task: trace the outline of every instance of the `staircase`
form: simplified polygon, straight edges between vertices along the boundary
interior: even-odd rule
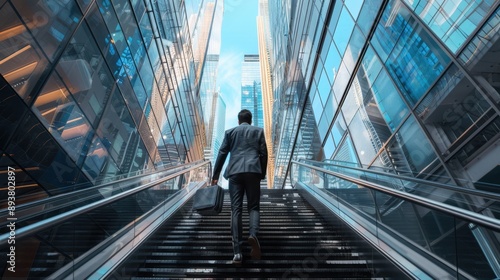
[[[243,252],[244,258],[243,265],[234,265],[231,261],[233,256],[230,229],[230,207],[229,196],[226,190],[223,212],[216,216],[203,217],[192,211],[190,202],[164,225],[109,278],[114,279],[154,279],[177,278],[321,278],[376,279],[375,274],[368,261],[363,258],[363,254],[356,250],[359,244],[341,229],[331,226],[294,190],[274,190],[262,189],[261,208],[261,221],[259,239],[262,249],[262,260],[253,260],[249,257],[250,247],[247,245]],[[244,204],[244,237],[248,234],[248,217]]]

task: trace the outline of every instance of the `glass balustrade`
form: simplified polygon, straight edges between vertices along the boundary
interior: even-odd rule
[[[397,240],[409,246],[422,257],[434,259],[436,264],[455,275],[457,279],[492,279],[499,276],[498,271],[499,232],[494,228],[479,225],[455,213],[428,206],[418,202],[419,197],[423,201],[469,211],[494,220],[499,216],[500,204],[500,196],[494,193],[465,189],[450,185],[389,174],[360,169],[349,163],[337,164],[309,161],[302,161],[304,163],[294,162],[292,166],[292,184],[298,187],[302,186],[327,195],[331,203],[329,207],[338,215],[362,231],[367,231],[387,243],[391,240]],[[366,183],[384,187],[380,189],[367,187]],[[416,197],[417,201],[405,198],[405,194],[412,197]],[[363,217],[352,223],[353,217]],[[332,174],[340,174],[347,177],[342,178]],[[395,195],[390,191],[401,194],[404,196]]]
[[[210,171],[210,162],[197,162],[161,173],[145,175],[101,187],[74,195],[63,195],[59,198],[50,198],[47,203],[40,203],[32,207],[26,207],[23,217],[19,216],[16,222],[16,232],[15,251],[18,268],[23,268],[26,275],[16,274],[28,278],[45,278],[65,266],[72,266],[75,260],[84,256],[92,257],[92,248],[110,238],[115,238],[120,235],[133,233],[132,238],[140,234],[144,229],[142,222],[151,212],[159,210],[163,213],[169,209],[164,209],[167,202],[182,190],[186,189],[190,184],[198,182],[206,182]],[[2,251],[10,246],[8,242],[9,228],[4,226],[0,235]],[[4,253],[0,258],[1,262],[6,263],[8,256]],[[55,220],[63,220],[46,227],[42,227],[44,223],[51,223]],[[21,233],[31,227],[36,228],[27,234]]]

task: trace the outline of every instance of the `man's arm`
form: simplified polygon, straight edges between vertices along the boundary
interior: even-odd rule
[[[213,168],[212,185],[218,184],[217,183],[217,182],[220,176],[221,171],[228,154],[229,154],[230,147],[227,132],[224,137],[223,141],[219,150],[217,158]]]
[[[268,154],[264,133],[263,129],[261,133],[260,132],[259,145],[259,157],[261,165],[261,179],[264,179],[266,175],[267,170]]]

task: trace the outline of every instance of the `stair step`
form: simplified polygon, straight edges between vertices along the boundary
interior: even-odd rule
[[[129,260],[127,265],[123,265],[121,270],[134,279],[195,278],[329,278],[372,279],[373,272],[367,259],[356,251],[357,241],[350,240],[344,229],[332,226],[321,217],[314,208],[295,191],[281,190],[262,190],[259,239],[262,249],[262,260],[254,260],[250,259],[250,249],[245,239],[243,253],[244,263],[235,267],[231,260],[233,255],[231,240],[230,221],[231,217],[229,197],[226,191],[223,212],[214,216],[202,216],[192,211],[190,202],[174,217],[167,221]],[[244,202],[243,221],[243,235],[248,234],[248,215]]]

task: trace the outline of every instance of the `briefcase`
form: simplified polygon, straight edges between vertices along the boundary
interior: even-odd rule
[[[220,213],[222,209],[224,197],[224,189],[218,185],[214,185],[203,188],[197,190],[194,196],[194,200],[192,208],[197,212],[202,215],[216,215]]]

